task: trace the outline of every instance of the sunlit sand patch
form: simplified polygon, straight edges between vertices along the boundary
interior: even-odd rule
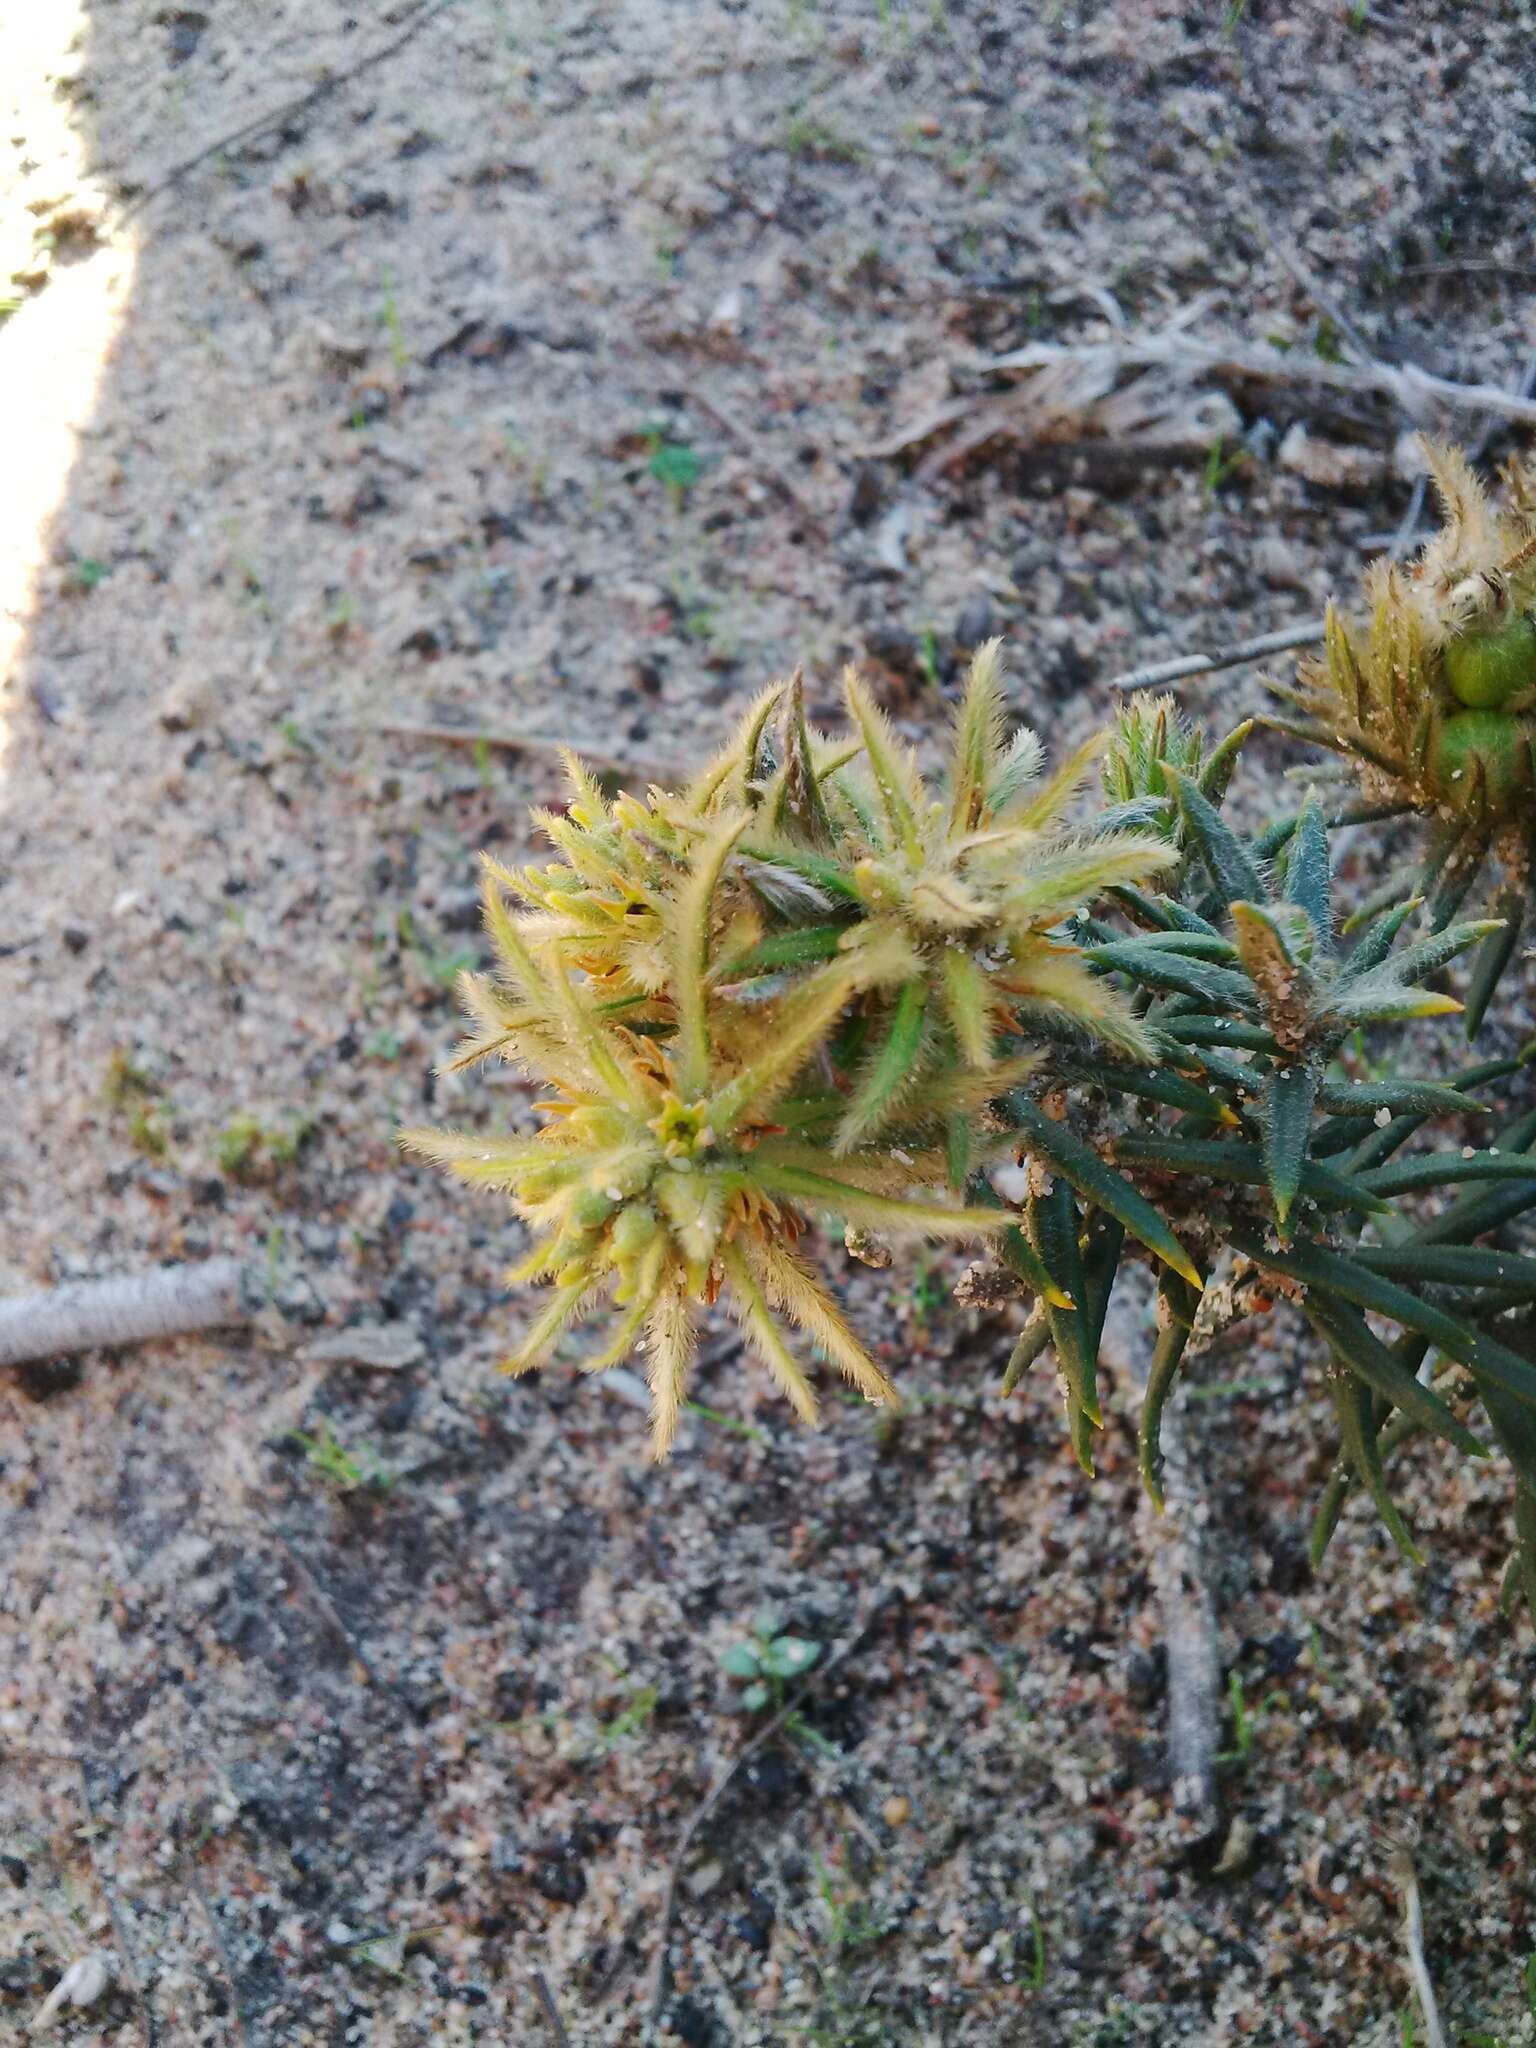
[[[9,283],[14,269],[32,259],[39,206],[64,200],[86,181],[85,143],[70,105],[55,87],[87,25],[84,6],[60,0],[55,4],[0,8],[0,80],[4,80],[5,139],[14,152],[0,195],[0,295],[23,297],[20,307],[0,324],[0,769],[3,773],[21,651],[36,601],[53,519],[64,499],[81,432],[93,412],[106,360],[131,291],[135,255],[127,238],[118,238],[73,261],[55,262],[42,286],[29,294]]]

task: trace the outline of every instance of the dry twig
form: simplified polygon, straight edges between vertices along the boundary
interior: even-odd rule
[[[1422,1899],[1412,1859],[1407,1849],[1401,1847],[1393,1852],[1389,1862],[1390,1875],[1403,1897],[1404,1915],[1403,1930],[1409,1978],[1421,2009],[1425,2027],[1425,2048],[1450,2048],[1439,2014],[1433,1986],[1424,1952]]]
[[[535,1993],[558,2048],[570,2048],[569,2037],[549,1986],[542,1972],[534,1970],[531,1980]]]
[[[198,1263],[96,1281],[77,1282],[0,1302],[0,1367],[101,1347],[148,1341],[245,1323],[257,1313],[250,1270],[235,1258],[217,1258]]]
[[[1205,342],[1177,329],[1082,344],[1034,343],[994,359],[987,367],[993,372],[1054,370],[1066,365],[1119,377],[1140,372],[1161,371],[1189,386],[1201,379],[1269,382],[1379,396],[1397,405],[1411,420],[1423,421],[1441,407],[1536,422],[1536,401],[1491,385],[1462,383],[1426,372],[1414,365],[1393,365],[1375,357],[1356,363],[1332,361],[1311,353],[1287,352],[1229,337]]]
[[[359,730],[405,738],[424,739],[473,748],[483,745],[489,748],[554,756],[569,748],[586,764],[599,770],[644,777],[647,781],[675,786],[688,773],[679,761],[656,760],[594,748],[583,742],[529,733],[454,726],[402,720],[373,721]]]
[[[399,34],[341,71],[329,74],[314,87],[225,134],[188,157],[134,197],[119,215],[116,225],[120,228],[208,160],[294,119],[402,50],[432,21],[456,4],[456,0],[421,0]]]
[[[1206,1510],[1197,1467],[1187,1452],[1179,1406],[1170,1403],[1162,1419],[1161,1446],[1167,1481],[1168,1508],[1160,1516],[1144,1493],[1138,1510],[1160,1612],[1167,1656],[1168,1761],[1174,1807],[1197,1822],[1203,1836],[1213,1833],[1217,1817],[1216,1762],[1219,1728],[1220,1659],[1214,1601],[1206,1579],[1201,1529]],[[1144,1394],[1155,1333],[1145,1287],[1112,1301],[1106,1334],[1128,1379]]]
[[[1300,350],[1288,352],[1230,337],[1202,341],[1187,331],[1206,308],[1203,300],[1187,307],[1161,330],[1138,335],[1119,330],[1102,340],[1072,344],[1034,343],[979,364],[986,375],[1023,374],[1011,391],[956,398],[865,453],[875,458],[893,456],[958,429],[920,463],[915,475],[926,479],[985,442],[1000,437],[1036,448],[1093,434],[1121,450],[1152,451],[1170,446],[1209,447],[1235,434],[1242,423],[1230,399],[1213,385],[1257,382],[1386,399],[1414,422],[1427,423],[1446,410],[1478,411],[1498,418],[1536,419],[1536,400],[1486,385],[1463,383],[1372,356],[1352,326],[1348,330],[1362,356],[1358,361],[1333,361]]]
[[[1107,687],[1126,691],[1165,685],[1171,682],[1201,676],[1292,648],[1320,643],[1324,637],[1325,622],[1319,619],[1252,638],[1214,654],[1178,657],[1110,678]]]

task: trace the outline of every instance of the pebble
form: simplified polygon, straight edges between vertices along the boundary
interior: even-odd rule
[[[893,1795],[884,1802],[881,1810],[883,1818],[888,1826],[894,1829],[902,1826],[910,1819],[912,1811],[910,1800],[902,1795]]]
[[[996,630],[994,612],[990,599],[984,594],[968,599],[959,612],[953,635],[962,650],[972,650],[993,636]]]
[[[1266,535],[1259,538],[1254,544],[1252,552],[1254,565],[1264,583],[1274,589],[1306,589],[1307,579],[1300,558],[1292,546],[1277,535]]]

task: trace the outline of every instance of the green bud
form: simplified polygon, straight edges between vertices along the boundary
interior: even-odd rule
[[[615,1256],[622,1259],[632,1258],[643,1250],[654,1238],[660,1226],[655,1211],[647,1204],[631,1204],[623,1208],[614,1220],[611,1232],[611,1244]]]
[[[1442,659],[1447,683],[1460,704],[1476,709],[1502,708],[1517,693],[1536,687],[1536,624],[1523,612],[1494,630],[1469,632],[1447,643]]]
[[[1495,812],[1510,809],[1530,779],[1530,729],[1523,720],[1498,710],[1468,710],[1447,720],[1437,732],[1431,753],[1430,767],[1440,795],[1455,807],[1469,800],[1478,762],[1482,765],[1489,801]]]

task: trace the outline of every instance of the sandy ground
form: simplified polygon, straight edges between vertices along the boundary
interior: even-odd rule
[[[1200,1853],[1167,1817],[1158,1629],[1141,1552],[1128,1400],[1091,1486],[1067,1460],[1048,1376],[995,1398],[1009,1327],[948,1306],[942,1261],[851,1290],[914,1400],[897,1424],[836,1404],[818,1437],[794,1431],[721,1336],[675,1459],[653,1470],[630,1403],[561,1371],[512,1387],[492,1370],[519,1309],[500,1289],[516,1227],[395,1156],[399,1121],[516,1117],[520,1090],[431,1076],[455,1032],[452,974],[477,956],[473,850],[523,847],[525,806],[558,790],[548,756],[468,742],[513,731],[578,739],[644,774],[707,749],[751,692],[798,660],[828,709],[842,660],[865,659],[915,737],[938,730],[963,647],[1006,631],[1022,709],[1059,745],[1102,716],[1115,669],[1309,616],[1406,504],[1382,407],[1242,400],[1253,459],[1037,462],[1006,449],[927,483],[866,452],[968,383],[997,348],[1163,319],[1204,298],[1207,322],[1326,351],[1334,338],[1278,244],[1393,358],[1510,384],[1532,346],[1530,22],[1495,7],[875,4],[458,0],[385,65],[154,195],[116,247],[91,226],[200,148],[397,34],[403,9],[98,0],[56,90],[9,118],[7,251],[53,224],[59,245],[0,332],[0,403],[14,448],[40,375],[85,317],[44,327],[79,281],[115,266],[111,348],[77,440],[0,702],[0,1287],[229,1252],[268,1262],[283,1321],[264,1334],[58,1362],[0,1385],[0,2038],[11,2040],[71,1959],[110,1951],[116,1984],[60,2035],[93,2044],[555,2043],[538,1972],[575,2048],[641,2041],[666,1871],[691,1813],[756,1725],[720,1661],[765,1605],[826,1655],[863,1630],[792,1731],[757,1751],[693,1844],[680,1889],[666,2040],[729,2044],[1394,2043],[1411,2038],[1391,1850],[1414,1847],[1442,2004],[1468,2039],[1531,2040],[1533,1648],[1496,1616],[1505,1488],[1422,1453],[1409,1492],[1433,1559],[1417,1584],[1354,1511],[1316,1582],[1302,1540],[1330,1437],[1290,1331],[1210,1364],[1189,1422],[1211,1470],[1224,1652],[1235,1694],[1223,1841]],[[1269,459],[1296,421],[1350,453],[1336,490]],[[389,1325],[393,1370],[315,1355],[326,1333]],[[1243,673],[1203,692],[1217,718],[1254,694]]]

